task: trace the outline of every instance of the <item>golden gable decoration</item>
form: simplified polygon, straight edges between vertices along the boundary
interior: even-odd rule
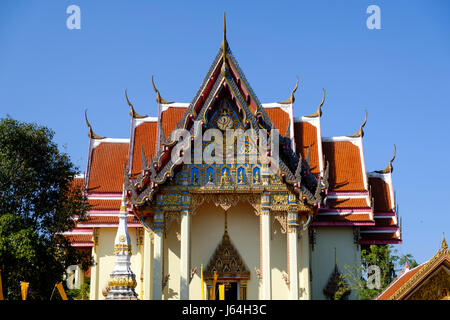
[[[237,250],[231,242],[227,230],[225,230],[221,242],[216,249],[205,270],[204,275],[206,279],[211,280],[214,278],[214,272],[217,272],[219,279],[248,280],[250,279],[250,273],[248,269],[239,254]]]

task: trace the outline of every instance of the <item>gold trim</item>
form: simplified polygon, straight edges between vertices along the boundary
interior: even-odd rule
[[[111,287],[136,287],[137,284],[135,278],[113,278],[108,281],[108,286]]]
[[[127,254],[132,255],[131,245],[127,244],[115,244],[114,247],[114,252],[113,250],[114,255],[121,254]]]
[[[441,262],[446,259],[450,260],[450,252],[446,241],[444,235],[441,244],[441,246],[434,256],[424,265],[421,268],[417,273],[413,276],[402,286],[393,294],[391,295],[390,300],[399,300],[404,298],[409,293],[410,289],[414,289],[413,286],[423,280],[430,272],[432,270]]]

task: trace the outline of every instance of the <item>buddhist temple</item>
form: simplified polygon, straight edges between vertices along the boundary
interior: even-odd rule
[[[229,45],[224,21],[220,48],[191,103],[174,102],[166,99],[170,94],[158,92],[156,78],[151,78],[156,99],[153,110],[137,110],[125,90],[124,107],[129,108],[130,137],[124,139],[99,136],[86,116],[89,139],[87,167],[84,175],[78,176],[76,182],[83,185],[91,208],[88,212],[89,219],[77,222],[76,228],[65,234],[76,248],[91,251],[95,263],[90,270],[90,300],[120,297],[134,299],[201,299],[203,289],[208,300],[216,283],[225,285],[225,299],[327,299],[324,292],[332,275],[346,265],[360,265],[361,249],[372,244],[394,244],[402,242],[392,177],[394,156],[385,169],[371,172],[366,167],[363,149],[363,138],[367,115],[359,128],[343,128],[343,136],[325,137],[320,117],[325,110],[326,91],[319,93],[317,106],[300,106],[311,113],[298,118],[294,117],[295,94],[300,85],[298,80],[291,92],[280,93],[280,102],[261,103],[246,78]],[[232,141],[231,152],[226,146],[227,155],[244,157],[247,161],[225,161],[219,151],[223,147],[217,137],[232,129],[250,133],[243,143]],[[193,161],[174,161],[174,154],[178,156],[190,155]],[[138,114],[147,111],[156,113],[155,117]],[[354,116],[363,119],[363,111],[357,110]],[[356,299],[355,292],[348,292],[348,299]],[[123,265],[122,274],[117,270],[119,261]],[[205,285],[202,289],[202,269]]]
[[[444,237],[440,248],[431,259],[413,268],[409,268],[408,261],[402,271],[397,277],[376,299],[379,300],[450,300],[450,251]]]

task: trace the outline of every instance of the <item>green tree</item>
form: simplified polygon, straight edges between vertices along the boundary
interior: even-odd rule
[[[411,267],[417,264],[411,254],[402,255],[398,255],[397,250],[391,245],[371,245],[369,248],[361,250],[361,265],[355,266],[345,266],[345,271],[343,275],[344,279],[348,282],[352,290],[354,290],[362,300],[372,299],[379,295],[396,277],[396,270],[401,269],[407,258]],[[377,271],[370,274],[367,274],[371,266],[377,266]],[[372,281],[374,277],[378,277],[379,282],[375,284]]]
[[[66,268],[73,264],[81,264],[85,270],[92,262],[88,254],[76,251],[60,233],[70,230],[74,227],[73,217],[78,216],[82,221],[88,208],[86,199],[81,189],[74,187],[73,180],[77,172],[68,155],[60,151],[53,140],[54,132],[48,128],[32,123],[23,123],[8,117],[0,120],[0,266],[5,299],[20,299],[20,281],[29,282],[28,299],[49,299],[55,284],[63,280]]]

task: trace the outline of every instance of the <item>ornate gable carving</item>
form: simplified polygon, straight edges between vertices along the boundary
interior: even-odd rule
[[[214,275],[214,272],[217,272],[219,278],[227,278],[243,280],[250,280],[250,273],[244,263],[237,250],[231,242],[227,231],[225,231],[223,235],[221,243],[218,246],[209,262],[204,274],[206,279],[213,279]]]

